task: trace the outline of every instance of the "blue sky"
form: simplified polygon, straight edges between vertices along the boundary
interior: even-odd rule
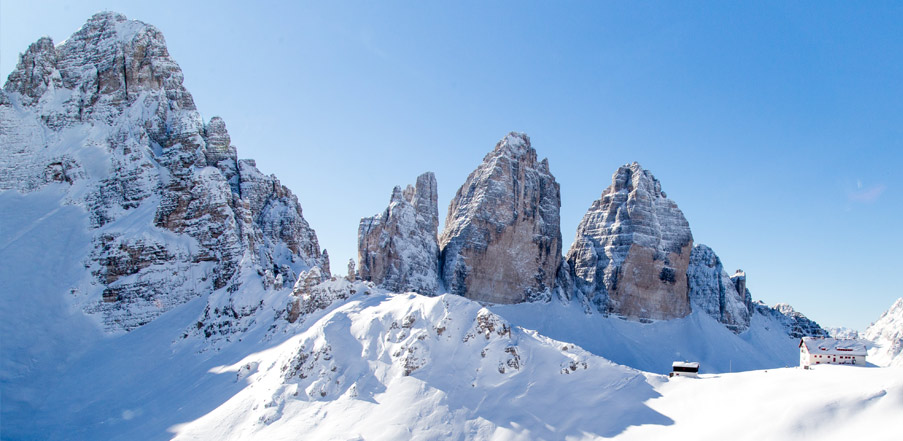
[[[355,256],[358,219],[384,210],[394,185],[412,183],[418,174],[429,169],[437,174],[442,216],[456,190],[498,140],[511,130],[527,132],[561,185],[563,238],[566,249],[584,212],[608,184],[618,166],[635,160],[653,172],[689,220],[696,242],[711,245],[729,270],[746,269],[754,299],[788,303],[824,325],[864,328],[900,296],[903,197],[903,51],[903,4],[890,2],[578,2],[333,2],[293,4],[278,2],[133,2],[100,1],[18,2],[0,2],[0,65],[4,78],[14,67],[18,54],[43,34],[61,42],[98,10],[115,10],[161,28],[203,117],[223,116],[240,157],[254,158],[263,172],[275,174],[299,196],[305,215],[332,258],[333,271],[344,273],[347,260]]]

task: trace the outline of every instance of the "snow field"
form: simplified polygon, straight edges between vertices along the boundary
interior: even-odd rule
[[[699,379],[669,379],[649,377],[661,397],[646,402],[650,407],[676,421],[670,426],[648,425],[628,428],[619,439],[630,440],[664,439],[723,440],[841,440],[860,439],[888,441],[902,439],[903,430],[903,368],[874,368],[823,365],[807,370],[799,368],[783,368],[728,374],[704,375]]]

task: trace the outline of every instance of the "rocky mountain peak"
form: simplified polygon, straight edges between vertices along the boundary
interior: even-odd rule
[[[390,204],[395,203],[399,203],[403,201],[410,202],[410,197],[413,189],[409,184],[403,192],[401,186],[395,186],[393,189],[392,194],[390,198]]]
[[[512,132],[502,139],[469,176],[450,203],[445,229],[440,237],[442,277],[450,292],[478,300],[502,303],[515,303],[546,296],[553,287],[560,262],[561,243],[560,226],[560,197],[558,184],[550,173],[547,161],[537,162],[537,155],[526,135]]]
[[[523,133],[517,132],[509,132],[509,134],[498,142],[493,150],[484,157],[484,162],[489,162],[494,158],[505,157],[524,163],[546,174],[550,174],[548,159],[546,158],[539,160],[535,149],[533,149],[529,136]]]
[[[206,142],[204,153],[207,165],[219,168],[223,174],[233,192],[240,194],[241,190],[240,183],[240,167],[237,156],[237,150],[231,143],[231,139],[227,130],[226,125],[222,118],[215,116],[203,128],[203,136]],[[279,191],[275,187],[273,191]]]
[[[819,324],[794,309],[791,305],[783,303],[778,303],[773,307],[769,307],[760,301],[758,301],[752,305],[758,313],[775,318],[784,325],[787,333],[790,337],[799,338],[807,336],[816,337],[829,337],[828,332],[821,328]]]
[[[19,93],[27,103],[31,104],[43,95],[49,87],[60,87],[60,75],[54,75],[58,54],[50,37],[43,37],[29,46],[25,53],[21,55],[16,68],[8,77],[6,88],[9,92]]]
[[[26,194],[52,184],[62,184],[66,202],[86,209],[94,242],[86,263],[94,280],[78,288],[80,305],[88,312],[102,315],[108,331],[130,330],[195,297],[224,289],[228,298],[251,280],[261,281],[266,289],[278,289],[289,284],[298,272],[317,265],[328,275],[328,263],[319,251],[316,235],[304,219],[297,198],[274,177],[262,174],[250,160],[238,160],[224,121],[216,116],[205,125],[189,92],[183,86],[182,71],[169,55],[163,36],[157,28],[113,12],[94,15],[82,28],[58,46],[46,37],[31,45],[9,77],[0,100],[0,190],[15,189]],[[226,310],[211,307],[211,316]]]
[[[226,128],[225,122],[218,116],[214,116],[205,127],[205,132],[208,150],[220,150],[225,149],[231,146],[231,139]]]
[[[702,310],[722,323],[737,334],[749,328],[751,316],[751,298],[745,288],[745,274],[742,286],[727,274],[720,259],[711,248],[701,243],[693,247],[687,272],[688,282],[688,293],[693,310]]]
[[[576,238],[567,255],[567,260],[573,273],[575,288],[585,302],[593,304],[601,312],[643,319],[665,319],[685,316],[691,311],[687,292],[687,272],[693,240],[689,225],[679,208],[664,193],[658,180],[636,162],[620,167],[613,175],[611,184],[591,206],[578,227]]]
[[[536,153],[531,144],[529,136],[523,133],[515,132],[510,132],[505,137],[498,141],[494,149],[488,153],[484,158],[484,162],[493,157],[502,156],[508,156],[514,158],[518,158],[525,155],[530,156],[535,163],[536,157]]]
[[[438,194],[435,176],[431,171],[418,176],[415,186],[408,185],[403,191],[399,185],[393,188],[389,206],[382,213],[361,219],[358,236],[359,275],[362,280],[371,281],[382,288],[395,292],[412,291],[427,295],[437,294],[439,290],[438,258],[439,250],[437,239],[438,221]]]
[[[667,195],[662,191],[660,182],[655,178],[651,172],[642,168],[636,161],[632,163],[621,166],[615,173],[612,180],[612,192],[619,192],[623,191],[630,192],[639,189],[655,197],[660,197],[667,198]]]
[[[96,13],[85,22],[89,25],[100,26],[124,22],[128,20],[124,14],[114,11],[101,11]]]
[[[412,204],[418,215],[418,219],[426,222],[433,236],[438,236],[438,193],[437,182],[435,176],[431,171],[418,176],[414,187],[407,186],[405,194],[405,199]]]
[[[95,15],[79,30],[56,47],[46,36],[33,44],[21,57],[16,69],[11,73],[4,88],[7,93],[16,93],[22,105],[39,105],[40,98],[45,96],[45,121],[50,128],[55,130],[76,122],[94,121],[112,125],[126,108],[142,99],[146,111],[163,111],[196,110],[191,95],[183,88],[183,76],[179,67],[170,57],[162,33],[154,27],[140,21],[128,20],[121,14],[105,12]],[[200,120],[179,118],[171,121],[169,127],[151,127],[149,132],[157,138],[167,131],[179,133],[194,132],[203,124]],[[65,95],[55,95],[55,101],[48,100],[47,90],[66,90]],[[153,109],[153,105],[166,100],[171,109]]]

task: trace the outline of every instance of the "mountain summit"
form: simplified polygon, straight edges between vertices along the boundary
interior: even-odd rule
[[[444,230],[439,238],[441,274],[449,292],[477,300],[499,303],[516,303],[547,296],[554,286],[561,259],[560,202],[559,186],[550,172],[548,159],[540,161],[526,134],[511,132],[496,144],[458,190],[449,207]]]
[[[222,119],[215,117],[205,124],[184,84],[181,69],[169,56],[162,34],[154,27],[109,11],[93,16],[81,29],[59,46],[46,37],[29,46],[0,94],[0,190],[14,189],[27,194],[52,185],[65,191],[67,203],[82,206],[89,213],[93,250],[85,264],[92,276],[72,291],[85,311],[99,315],[108,330],[133,330],[185,301],[221,289],[235,293],[254,278],[290,286],[299,272],[317,265],[329,272],[313,229],[305,222],[298,199],[273,176],[262,175],[252,160],[239,160]]]
[[[686,277],[693,243],[689,225],[679,208],[662,190],[660,182],[649,172],[635,162],[619,168],[612,177],[612,183],[591,206],[578,227],[575,241],[566,255],[573,272],[575,287],[581,296],[602,312],[643,319],[666,319],[686,316],[690,311]]]

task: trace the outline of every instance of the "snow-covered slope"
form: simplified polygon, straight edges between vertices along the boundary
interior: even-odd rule
[[[863,335],[865,339],[869,341],[870,347],[867,358],[869,362],[884,366],[903,366],[903,298],[899,298],[880,318],[867,329]]]
[[[618,440],[680,439],[708,441],[725,440],[843,440],[858,439],[874,441],[899,441],[903,428],[903,368],[882,369],[845,366],[820,366],[811,370],[793,368],[707,376],[697,379],[682,379],[667,381],[662,378],[649,378],[661,397],[646,402],[651,408],[675,421],[668,425],[649,425],[628,427]]]
[[[91,238],[87,231],[88,218],[80,207],[59,204],[64,193],[52,187],[24,196],[12,191],[0,192],[0,253],[0,348],[0,421],[4,439],[16,430],[24,419],[47,399],[47,390],[70,367],[70,363],[95,343],[102,340],[102,329],[75,306],[71,294],[59,287],[75,286],[89,276],[77,256],[85,256],[91,248]]]
[[[648,409],[642,402],[656,395],[641,373],[613,364],[578,348],[514,327],[478,304],[453,294],[429,298],[412,294],[354,298],[325,315],[306,331],[267,351],[252,354],[237,363],[214,370],[245,386],[243,390],[208,415],[178,428],[176,439],[283,439],[301,434],[310,439],[425,439],[556,438],[589,434],[612,436],[632,425],[665,423],[668,419]],[[603,415],[586,409],[606,409]]]
[[[536,330],[542,335],[576,344],[609,360],[645,371],[664,374],[670,371],[672,361],[688,360],[701,362],[701,372],[718,373],[773,368],[798,365],[799,360],[797,352],[798,338],[790,337],[784,323],[773,316],[755,313],[747,330],[737,335],[703,311],[696,311],[683,318],[642,323],[596,313],[586,313],[584,308],[575,303],[567,304],[554,302],[547,304],[499,305],[490,308],[515,325]]]

